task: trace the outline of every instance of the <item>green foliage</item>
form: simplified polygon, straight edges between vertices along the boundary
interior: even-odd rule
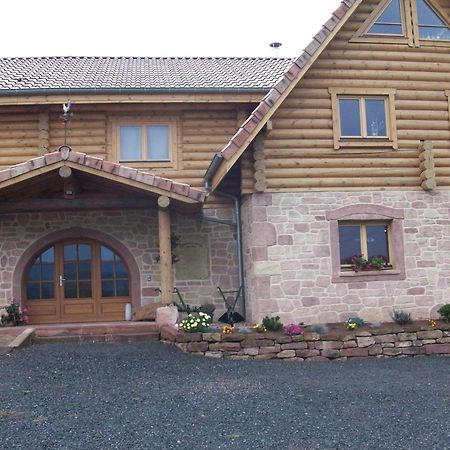
[[[359,326],[363,326],[365,323],[365,321],[361,318],[357,316],[353,317],[350,317],[347,321],[348,324],[352,324],[352,323],[359,327]]]
[[[322,324],[315,324],[311,325],[311,331],[315,333],[321,334],[325,334],[328,332],[328,328],[326,325]]]
[[[214,313],[216,308],[215,305],[211,304],[205,304],[203,305],[202,305],[198,308],[199,312],[202,312],[207,314],[212,317]]]
[[[450,322],[450,304],[444,304],[437,312],[439,313],[443,320],[447,321],[445,322]]]
[[[180,260],[176,252],[176,250],[180,243],[180,239],[175,233],[171,233],[171,243],[172,263],[174,264],[178,262]],[[156,262],[159,263],[160,261],[160,256],[158,253],[155,258]]]
[[[263,318],[262,323],[264,327],[265,327],[267,331],[280,331],[283,329],[283,325],[280,321],[280,316],[272,317],[267,316]]]
[[[187,318],[182,321],[179,325],[179,328],[183,330],[188,333],[202,332],[206,332],[210,325],[211,317],[203,312],[196,314],[189,314]]]
[[[400,325],[404,325],[412,323],[412,321],[410,313],[400,310],[396,310],[394,309],[392,314],[392,318],[396,323]]]

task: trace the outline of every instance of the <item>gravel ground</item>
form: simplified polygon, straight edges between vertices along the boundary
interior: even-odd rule
[[[159,343],[99,343],[95,344],[55,344],[30,347],[0,358],[0,449],[106,449],[291,449],[450,449],[450,357],[432,357],[314,363],[267,361],[230,361],[210,359],[184,354],[175,348]]]

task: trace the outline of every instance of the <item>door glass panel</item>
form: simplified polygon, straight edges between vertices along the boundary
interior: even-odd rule
[[[64,261],[76,261],[77,259],[77,247],[74,243],[73,245],[65,245],[64,248]]]
[[[26,278],[26,282],[27,300],[54,299],[54,278],[55,274],[54,263],[54,246],[42,252],[34,261],[33,264],[29,269]]]
[[[111,250],[104,246],[101,246],[101,260],[104,261],[113,261],[114,259],[114,254]]]
[[[89,244],[69,244],[64,246],[63,252],[64,258],[64,294],[65,298],[92,298],[92,284],[91,280],[92,276],[92,246]]]
[[[50,299],[54,298],[54,282],[45,282],[47,283],[42,283],[41,298],[44,299]]]
[[[105,261],[107,262],[102,261],[101,264],[101,273],[102,279],[109,279],[114,278],[114,262]]]
[[[128,271],[124,263],[119,256],[103,245],[100,252],[101,258],[100,264],[101,268],[101,275],[102,297],[123,297],[129,295],[129,278]]]
[[[129,295],[129,291],[128,280],[117,280],[116,283],[116,290],[117,296],[127,296]]]
[[[40,284],[38,283],[33,283],[29,282],[27,285],[27,297],[29,300],[33,300],[40,299]]]
[[[88,298],[92,297],[91,281],[80,281],[79,284],[79,298]]]
[[[64,297],[67,298],[77,298],[77,283],[73,281],[67,281],[67,279],[64,283]]]
[[[89,262],[80,262],[78,267],[79,271],[79,279],[88,280],[92,279],[91,278],[91,263]]]
[[[76,280],[77,276],[77,266],[76,262],[70,262],[68,263],[64,263],[64,278],[67,280]]]
[[[114,281],[110,281],[106,280],[107,281],[102,281],[102,297],[112,297],[115,295],[114,288]]]

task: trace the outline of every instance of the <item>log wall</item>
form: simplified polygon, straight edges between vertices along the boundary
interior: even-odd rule
[[[155,117],[176,121],[177,133],[177,141],[176,158],[178,158],[177,170],[169,168],[155,168],[149,163],[138,163],[136,167],[158,173],[162,176],[199,187],[203,187],[203,176],[215,153],[221,150],[236,131],[239,121],[245,120],[242,114],[243,104],[224,103],[222,104],[130,104],[90,105],[74,104],[72,119],[68,127],[68,143],[74,150],[102,158],[113,159],[114,151],[112,147],[112,121],[121,117],[133,117],[137,119],[151,120]],[[62,106],[57,105],[37,107],[21,106],[1,106],[0,111],[0,169],[22,162],[48,150],[53,152],[64,143],[64,125],[61,120]]]
[[[424,46],[417,48],[397,44],[348,42],[378,4],[380,0],[366,0],[359,8],[287,98],[272,118],[273,129],[267,135],[264,147],[267,191],[350,189],[376,189],[385,188],[420,189],[420,170],[418,164],[419,140],[429,140],[433,142],[437,184],[441,188],[450,188],[450,137],[449,100],[445,92],[450,87],[450,46]],[[334,151],[331,96],[328,90],[333,87],[396,89],[395,102],[399,150],[374,148],[342,148]],[[244,192],[253,192],[252,171],[247,163],[243,182]],[[440,2],[450,18],[450,2],[446,0]]]

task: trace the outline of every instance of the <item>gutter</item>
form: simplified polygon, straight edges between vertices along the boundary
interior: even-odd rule
[[[235,221],[229,221],[206,217],[202,208],[201,219],[209,221],[234,226],[236,230],[238,272],[239,286],[242,286],[241,292],[239,300],[240,313],[245,318],[246,314],[245,295],[244,263],[243,259],[242,238],[241,208],[240,199],[239,197],[229,193],[215,189],[214,193],[219,196],[233,200],[234,205]],[[209,194],[211,191],[210,180],[205,174],[204,184]],[[221,157],[216,159],[217,154],[216,154],[207,172],[207,174],[213,164],[220,165]],[[216,168],[212,174],[218,169]]]
[[[13,96],[42,95],[80,95],[89,94],[93,95],[100,94],[150,94],[187,94],[191,93],[199,94],[203,93],[207,94],[222,93],[253,93],[262,94],[266,93],[271,87],[263,88],[157,88],[153,87],[151,88],[48,88],[0,89],[0,96]]]

